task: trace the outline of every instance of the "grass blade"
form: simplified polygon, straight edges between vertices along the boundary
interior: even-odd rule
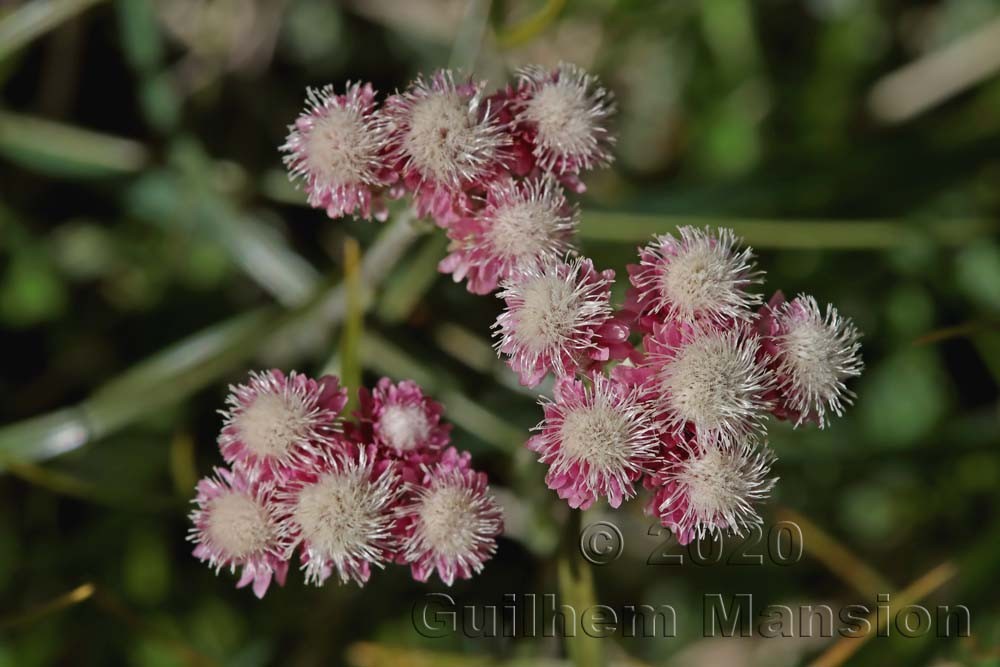
[[[497,34],[497,44],[504,49],[509,49],[529,42],[540,35],[556,20],[566,4],[566,0],[546,0],[545,4],[534,14],[530,16],[522,22],[501,31]]]
[[[0,153],[23,166],[51,175],[80,178],[96,178],[135,173],[144,167],[148,160],[148,153],[143,145],[133,140],[111,136],[39,118],[7,112],[0,112]]]
[[[676,227],[686,225],[698,227],[710,226],[731,228],[749,244],[759,248],[867,250],[897,247],[905,244],[919,234],[929,234],[941,244],[958,245],[996,232],[997,223],[986,219],[968,219],[940,220],[925,224],[888,220],[776,220],[699,216],[640,214],[589,210],[585,212],[581,219],[580,238],[586,241],[644,244],[654,235],[674,232]]]
[[[433,234],[426,239],[410,261],[387,283],[377,308],[377,315],[385,323],[397,323],[406,319],[438,278],[437,265],[445,254],[448,241],[444,234]]]
[[[0,61],[4,60],[35,39],[103,0],[33,0],[22,5],[0,20]]]

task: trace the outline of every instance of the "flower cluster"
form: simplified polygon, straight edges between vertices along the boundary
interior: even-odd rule
[[[812,296],[802,295],[787,301],[779,291],[766,305],[752,287],[763,281],[752,254],[731,231],[681,227],[676,235],[660,235],[639,252],[639,263],[628,266],[629,286],[621,308],[611,307],[612,271],[597,272],[588,258],[552,260],[503,281],[500,296],[507,306],[494,325],[498,351],[526,386],[537,386],[550,372],[555,378],[554,397],[542,399],[544,418],[527,444],[548,467],[547,484],[574,508],[586,508],[602,497],[615,507],[634,496],[639,482],[653,494],[647,509],[683,543],[730,530],[740,534],[761,521],[754,504],[767,497],[775,481],[768,476],[774,458],[765,441],[767,416],[826,427],[832,414],[841,415],[854,396],[844,383],[861,372],[859,331],[831,305],[822,310]]]
[[[303,184],[310,205],[324,210],[332,219],[348,215],[385,220],[386,200],[411,195],[417,215],[432,218],[450,237],[449,254],[438,267],[479,295],[495,291],[503,280],[574,252],[573,237],[579,219],[576,209],[566,201],[565,190],[583,192],[582,172],[610,163],[613,138],[606,123],[615,105],[595,78],[572,64],[561,64],[553,69],[531,66],[519,71],[515,82],[487,95],[483,83],[458,79],[452,71],[440,70],[428,78],[419,77],[404,90],[388,96],[379,107],[371,84],[349,83],[341,95],[330,86],[308,90],[306,108],[293,124],[281,149],[291,178]]]
[[[410,566],[414,578],[425,582],[434,572],[447,584],[479,572],[496,550],[496,537],[502,530],[502,512],[488,489],[486,474],[471,469],[469,454],[448,446],[450,425],[441,420],[442,406],[425,396],[419,386],[409,380],[395,384],[383,377],[371,391],[359,388],[359,408],[352,421],[341,420],[348,396],[335,376],[312,379],[302,374],[274,370],[251,373],[247,383],[232,387],[218,444],[226,466],[198,483],[189,539],[195,544],[194,555],[215,569],[242,570],[237,587],[249,586],[261,598],[273,580],[283,586],[291,559],[297,551],[306,582],[320,585],[335,573],[341,582],[366,583],[373,568],[393,562]]]
[[[582,173],[610,162],[614,138],[607,127],[614,101],[595,78],[572,64],[551,69],[534,66],[519,70],[516,82],[486,96],[481,85],[442,70],[375,105],[371,86],[352,85],[340,96],[330,88],[309,92],[308,107],[292,127],[284,149],[291,176],[303,180],[311,204],[336,217],[348,214],[382,218],[385,199],[411,195],[418,215],[432,217],[450,238],[449,254],[438,267],[477,294],[498,293],[506,307],[493,326],[497,349],[525,386],[536,387],[550,374],[555,377],[553,396],[542,400],[544,418],[527,444],[548,467],[546,483],[574,508],[586,508],[602,497],[615,507],[634,496],[639,482],[653,494],[647,509],[684,542],[729,530],[740,533],[761,521],[754,504],[768,496],[774,482],[769,473],[774,457],[766,445],[767,417],[824,427],[854,399],[845,382],[861,373],[859,331],[831,305],[822,310],[814,298],[803,294],[787,301],[780,291],[766,304],[756,289],[764,280],[752,254],[731,231],[680,227],[676,234],[659,235],[638,251],[638,263],[627,266],[629,285],[620,308],[610,302],[615,271],[598,269],[573,247],[579,212],[567,200],[566,192],[583,193]],[[374,440],[405,459],[405,442],[389,429]]]

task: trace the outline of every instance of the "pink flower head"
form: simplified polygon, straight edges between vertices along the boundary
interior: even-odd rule
[[[227,463],[242,468],[251,479],[285,478],[293,469],[306,466],[332,444],[338,425],[339,414],[347,402],[346,393],[335,376],[326,376],[316,380],[293,371],[286,377],[279,369],[251,373],[247,384],[232,386],[226,401],[229,409],[222,412],[224,424],[219,440],[220,451]]]
[[[234,573],[238,566],[243,570],[236,586],[241,588],[251,584],[254,593],[259,599],[264,596],[272,580],[283,586],[287,577],[288,564],[285,552],[288,546],[288,539],[270,505],[271,485],[252,482],[238,471],[216,468],[214,476],[202,479],[196,486],[197,494],[193,501],[198,507],[189,515],[193,525],[187,538],[196,545],[193,553],[200,561],[206,561],[218,573],[224,566]]]
[[[374,441],[399,457],[418,455],[427,462],[427,457],[437,457],[439,452],[448,442],[451,425],[441,421],[443,410],[441,404],[424,395],[419,385],[408,379],[395,384],[388,378],[382,378],[377,384],[369,399],[365,401],[364,419],[371,421]]]
[[[503,530],[502,512],[489,490],[486,475],[469,468],[465,459],[450,449],[445,452],[442,463],[427,469],[422,484],[413,490],[413,502],[399,509],[400,520],[406,526],[401,559],[410,564],[413,578],[424,583],[436,571],[442,581],[450,586],[456,578],[468,579],[475,573],[479,573],[496,551],[496,538]]]
[[[777,479],[768,477],[775,456],[766,445],[757,447],[751,439],[721,447],[712,446],[702,447],[694,443],[671,450],[663,467],[654,477],[656,492],[646,511],[659,518],[663,526],[671,528],[681,545],[708,536],[718,536],[726,529],[739,536],[762,521],[753,504],[767,499]]]
[[[600,86],[597,78],[574,65],[561,62],[554,71],[538,66],[530,66],[519,70],[519,95],[515,104],[519,133],[527,135],[535,160],[540,168],[558,176],[575,175],[581,171],[608,164],[612,161],[611,147],[615,141],[608,128],[608,119],[614,111],[612,96]],[[582,191],[582,185],[574,178],[578,191]]]
[[[290,534],[293,546],[301,546],[300,558],[306,582],[321,585],[336,570],[342,584],[352,579],[361,586],[370,578],[372,564],[380,568],[394,556],[393,522],[399,491],[395,470],[391,465],[375,471],[374,447],[357,446],[350,442],[341,456],[325,457],[287,483],[276,495],[282,517]]]
[[[577,258],[570,261],[549,262],[520,271],[513,279],[503,282],[499,297],[505,300],[506,308],[494,325],[497,351],[508,357],[508,363],[519,376],[523,385],[535,387],[550,370],[558,376],[570,374],[594,361],[607,361],[613,354],[607,338],[613,338],[616,345],[621,342],[622,326],[613,320],[610,302],[610,286],[614,278],[614,271],[596,272],[590,259]]]
[[[761,282],[761,273],[755,269],[752,252],[749,248],[738,250],[739,241],[731,229],[710,230],[684,226],[678,228],[680,239],[670,235],[661,235],[639,252],[640,264],[627,267],[632,287],[628,290],[625,308],[637,314],[643,330],[650,331],[653,323],[674,320],[689,322],[699,321],[723,326],[730,322],[750,320],[753,314],[750,308],[761,303],[761,296],[747,291],[752,284]]]
[[[383,184],[381,176],[383,143],[376,118],[375,92],[370,84],[348,83],[345,93],[337,96],[331,84],[319,89],[307,88],[306,108],[290,128],[286,141],[279,149],[285,153],[283,160],[292,179],[300,179],[304,182],[310,207],[324,209],[331,219],[357,213],[366,218],[371,218],[374,209],[375,218],[384,221],[387,214],[384,204],[377,200],[373,201],[373,190]]]
[[[829,412],[842,416],[846,404],[852,404],[854,393],[845,386],[846,379],[859,376],[864,368],[860,353],[860,333],[850,319],[842,317],[834,306],[828,304],[824,312],[813,297],[802,294],[787,303],[779,292],[762,310],[759,325],[765,348],[772,357],[772,368],[777,378],[775,411],[778,416],[792,420],[796,426],[806,421],[813,421],[823,428],[829,423]]]
[[[405,187],[413,191],[418,213],[449,221],[454,207],[462,189],[491,179],[505,159],[505,147],[510,143],[505,128],[497,122],[488,104],[482,104],[481,85],[472,82],[456,83],[454,74],[448,70],[439,70],[429,81],[419,76],[405,92],[389,96],[383,108],[383,124],[389,147],[388,157],[401,173]]]
[[[673,323],[657,326],[653,335],[646,338],[646,365],[652,372],[649,387],[668,426],[675,435],[690,425],[702,444],[713,444],[720,440],[732,440],[759,427],[770,405],[767,396],[774,382],[762,354],[758,337],[744,327],[725,330]]]
[[[639,387],[629,387],[595,372],[588,382],[567,377],[557,381],[554,400],[543,399],[544,419],[535,429],[538,433],[527,442],[528,448],[540,454],[539,460],[549,466],[545,482],[574,508],[588,509],[598,497],[606,497],[612,507],[618,508],[622,501],[634,495],[633,482],[640,477],[658,449],[659,440],[649,405],[641,401]]]
[[[518,182],[508,179],[496,180],[488,186],[485,209],[450,225],[449,232],[451,254],[440,263],[439,270],[452,274],[456,282],[466,279],[469,292],[486,295],[496,289],[499,281],[509,279],[520,269],[559,259],[572,249],[571,239],[579,220],[576,210],[568,206],[560,186],[549,177]]]

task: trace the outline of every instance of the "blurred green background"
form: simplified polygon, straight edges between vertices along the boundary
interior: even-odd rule
[[[992,0],[669,0],[343,0],[33,0],[0,3],[0,656],[0,665],[514,665],[613,664],[674,666],[840,664],[834,639],[706,639],[701,636],[702,594],[752,593],[756,604],[875,604],[876,593],[970,607],[971,638],[874,638],[846,660],[856,665],[1000,665],[1000,330],[1000,3]],[[518,65],[564,59],[594,70],[619,99],[617,163],[588,178],[580,242],[599,267],[623,271],[647,236],[684,224],[732,225],[758,252],[771,290],[804,291],[836,304],[864,330],[865,375],[855,385],[858,405],[827,431],[772,426],[780,482],[764,522],[792,519],[803,525],[805,556],[792,567],[645,566],[658,544],[637,500],[613,515],[598,508],[582,521],[613,518],[625,534],[625,554],[612,565],[591,568],[564,590],[607,604],[672,604],[679,614],[676,638],[582,640],[445,637],[422,639],[410,624],[413,604],[442,584],[416,584],[402,567],[377,573],[367,587],[305,588],[298,576],[260,602],[190,557],[185,516],[194,481],[220,462],[214,442],[226,386],[258,367],[341,372],[347,379],[414,378],[445,404],[456,440],[489,474],[507,514],[508,532],[482,575],[451,590],[461,604],[501,604],[504,592],[558,592],[560,528],[568,512],[541,483],[543,471],[522,445],[541,412],[489,348],[489,327],[499,310],[495,299],[472,296],[435,271],[446,241],[397,207],[388,225],[328,220],[287,184],[277,150],[308,86],[370,79],[383,94],[404,86],[418,72],[454,65],[499,86]]]

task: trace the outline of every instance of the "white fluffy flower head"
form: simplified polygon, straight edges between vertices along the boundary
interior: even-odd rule
[[[695,329],[678,348],[665,355],[659,354],[651,355],[651,362],[661,367],[658,376],[669,423],[679,432],[687,422],[693,425],[700,439],[707,443],[720,439],[731,440],[759,425],[769,404],[765,396],[773,381],[765,365],[759,358],[759,342],[756,337],[736,330]]]
[[[371,202],[370,187],[379,184],[378,172],[381,168],[381,154],[384,144],[375,109],[374,92],[369,84],[349,83],[343,95],[337,95],[332,85],[307,89],[306,108],[289,128],[289,133],[280,150],[285,153],[283,159],[292,180],[300,179],[305,183],[310,205],[326,209],[333,218],[359,210],[367,217]]]
[[[329,574],[331,566],[336,569],[341,581],[345,583],[352,578],[362,584],[367,578],[366,565],[371,564],[382,567],[386,559],[386,550],[391,546],[392,506],[398,494],[394,472],[390,468],[372,480],[372,461],[362,453],[359,460],[346,460],[338,463],[311,483],[294,485],[281,496],[298,539],[303,543],[303,568],[307,582],[321,584]]]
[[[499,297],[507,301],[508,307],[498,318],[496,326],[502,339],[497,344],[499,350],[515,355],[524,356],[527,364],[532,366],[545,357],[558,365],[563,358],[575,356],[593,347],[593,330],[607,320],[612,312],[607,293],[611,279],[595,275],[589,260],[577,258],[567,263],[551,262],[524,270],[514,279],[504,282]]]
[[[208,509],[207,534],[209,539],[232,558],[241,559],[266,548],[275,536],[275,527],[265,506],[246,493],[231,492],[221,495],[212,501]]]
[[[265,470],[302,462],[330,443],[332,436],[339,427],[336,415],[320,403],[321,389],[313,382],[293,371],[287,376],[273,371],[251,372],[248,383],[230,387],[226,410],[221,412],[225,422],[218,442],[227,461],[242,460],[247,462],[249,476],[255,477]]]
[[[385,128],[398,144],[397,152],[407,168],[415,171],[421,178],[452,186],[476,179],[501,157],[508,140],[502,128],[492,116],[489,108],[482,108],[481,87],[477,84],[456,84],[452,71],[442,70],[429,81],[419,77],[406,92],[395,96],[386,105]]]
[[[854,395],[845,385],[845,380],[860,375],[863,369],[860,353],[860,333],[850,319],[842,317],[834,306],[828,304],[824,312],[813,297],[804,294],[780,306],[776,315],[780,329],[776,338],[779,386],[789,397],[790,406],[800,413],[799,424],[812,413],[817,417],[821,428],[827,424],[830,411],[841,417],[845,405],[852,402]]]
[[[431,425],[422,406],[411,404],[391,404],[386,406],[380,418],[380,429],[388,444],[399,451],[408,451],[425,442],[431,432]]]
[[[480,573],[486,561],[496,552],[496,536],[502,529],[502,513],[493,496],[479,484],[471,483],[467,473],[460,470],[436,471],[431,482],[425,486],[414,487],[415,499],[412,506],[401,508],[400,515],[410,515],[414,522],[413,533],[405,543],[403,554],[406,561],[412,563],[433,564],[444,582],[450,586],[456,576],[466,576],[471,572]]]
[[[777,479],[768,477],[775,456],[765,444],[757,447],[752,441],[745,440],[741,443],[723,447],[695,447],[689,457],[679,462],[665,479],[676,484],[674,491],[658,509],[664,513],[673,508],[685,507],[678,524],[684,529],[689,530],[700,540],[708,535],[719,535],[725,528],[740,536],[750,528],[761,523],[761,519],[754,505],[768,497]]]
[[[521,69],[518,74],[520,79],[531,91],[529,99],[522,105],[517,114],[518,120],[528,122],[535,130],[535,155],[543,169],[551,171],[576,171],[606,164],[611,161],[610,145],[614,140],[607,129],[607,120],[614,110],[614,104],[609,93],[599,85],[597,78],[574,65],[561,62],[554,72],[538,66],[531,66]]]
[[[498,260],[514,269],[542,261],[557,260],[572,248],[568,240],[577,225],[577,213],[575,209],[568,211],[566,201],[560,186],[550,178],[528,180],[521,188],[511,180],[496,186],[492,196],[496,205],[487,208],[484,214],[485,239]]]
[[[678,229],[680,239],[670,235],[660,235],[644,250],[639,272],[633,281],[648,302],[649,311],[673,319],[690,322],[702,318],[715,322],[749,319],[752,315],[750,308],[760,304],[763,297],[747,291],[752,284],[761,282],[761,274],[755,267],[752,250],[748,248],[739,249],[739,240],[731,229],[712,230],[683,226]]]
[[[594,375],[589,384],[583,384],[581,392],[568,395],[565,390],[561,401],[545,401],[557,416],[555,420],[545,420],[534,429],[540,432],[542,460],[550,463],[550,474],[558,476],[568,474],[578,477],[578,484],[594,495],[607,494],[609,484],[628,498],[633,494],[632,482],[655,453],[659,444],[656,425],[651,417],[650,406],[641,400],[639,387],[621,385],[603,375]]]

